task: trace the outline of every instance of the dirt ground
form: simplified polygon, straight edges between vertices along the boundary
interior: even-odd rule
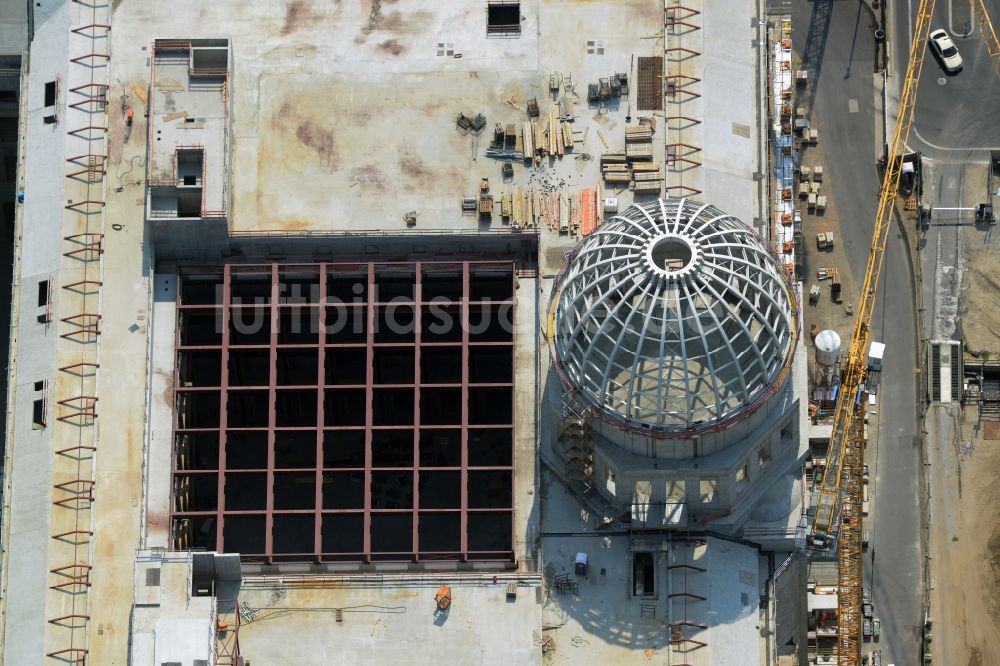
[[[995,251],[991,253],[984,247],[972,253],[967,259],[965,278],[966,282],[962,313],[962,335],[968,349],[978,351],[987,350],[996,357],[1000,349],[1000,308],[996,307],[1000,300],[1000,277],[997,272],[1000,256]]]
[[[948,457],[939,466],[936,484],[932,484],[932,501],[936,503],[931,531],[933,640],[931,644],[936,663],[975,666],[1000,665],[1000,521],[1000,487],[995,480],[1000,467],[1000,442],[980,438],[974,433],[975,419],[973,411],[962,425],[962,437],[943,445],[942,455]]]
[[[960,421],[960,436],[939,443],[939,449],[930,452],[932,465],[931,484],[932,519],[930,536],[933,634],[932,649],[936,663],[975,666],[1000,665],[1000,485],[996,481],[1000,473],[1000,440],[986,439],[987,428],[977,429],[975,405],[968,405],[962,417],[955,411],[948,417]],[[970,349],[1000,351],[1000,282],[995,278],[1000,253],[981,244],[968,254],[962,305],[962,333]]]

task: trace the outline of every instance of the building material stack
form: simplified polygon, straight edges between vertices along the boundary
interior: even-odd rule
[[[625,153],[604,153],[601,157],[601,165],[602,175],[605,182],[613,184],[628,184],[631,180],[631,175],[627,159]]]
[[[625,152],[606,152],[600,157],[603,181],[613,185],[628,185],[638,194],[660,194],[665,176],[659,163],[653,161],[653,145],[652,140],[655,129],[650,119],[642,118],[637,126],[625,126]]]
[[[655,129],[650,119],[642,118],[637,126],[625,126],[626,157],[631,166],[632,174],[631,188],[638,194],[659,194],[662,188],[663,180],[663,175],[658,163],[653,162],[653,145],[652,140]]]
[[[632,171],[633,175],[632,188],[637,194],[657,194],[661,191],[663,180],[663,174],[659,163],[647,162],[649,163],[638,163],[632,164]]]

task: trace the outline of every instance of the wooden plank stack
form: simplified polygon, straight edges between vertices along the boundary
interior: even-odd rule
[[[515,186],[512,193],[503,195],[501,199],[501,205],[502,215],[508,219],[512,229],[533,228],[548,222],[551,226],[552,222],[548,220],[549,216],[549,202],[541,190],[531,189],[526,191],[519,186]],[[509,216],[502,213],[505,208],[510,210]]]
[[[554,108],[549,114],[547,119],[541,121],[533,120],[523,122],[514,144],[516,151],[522,152],[526,161],[537,161],[546,156],[562,156],[573,149],[574,140],[572,126],[560,118],[557,112]]]
[[[604,153],[601,157],[601,165],[602,175],[605,182],[615,184],[626,184],[630,182],[631,176],[629,165],[625,153]]]
[[[631,188],[638,194],[657,194],[661,191],[664,178],[659,163],[653,162],[653,145],[652,141],[654,130],[651,120],[647,119],[641,119],[638,125],[625,127],[626,156],[632,171]]]

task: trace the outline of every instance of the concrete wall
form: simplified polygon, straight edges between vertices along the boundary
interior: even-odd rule
[[[28,0],[0,0],[0,53],[19,53],[25,50],[28,45],[29,9],[33,3]]]
[[[796,646],[798,650],[797,663],[801,666],[806,666],[807,660],[806,638],[807,628],[807,595],[806,591],[807,579],[807,560],[803,554],[794,553],[787,565],[774,579],[775,607],[775,634],[774,639],[778,656],[794,654]]]
[[[30,75],[27,86],[24,178],[26,183],[24,204],[20,207],[17,251],[21,265],[14,282],[20,298],[11,342],[15,363],[10,369],[9,383],[14,394],[8,433],[13,433],[7,448],[10,466],[9,531],[3,542],[18,545],[8,550],[4,573],[5,597],[16,602],[7,604],[2,629],[3,663],[15,666],[42,664],[48,568],[46,557],[49,547],[49,520],[51,505],[52,432],[55,426],[53,398],[57,325],[39,323],[36,317],[46,309],[37,306],[37,284],[52,277],[51,310],[55,313],[60,295],[58,273],[61,256],[61,231],[64,173],[64,127],[43,124],[42,117],[52,111],[44,108],[44,83],[57,78],[65,81],[68,64],[66,36],[69,25],[69,3],[48,2],[36,10],[36,30],[30,57]],[[33,390],[36,381],[47,381],[47,428],[32,428],[33,401],[43,394]],[[0,14],[6,18],[6,7],[17,3],[5,2]],[[59,103],[65,104],[65,89],[59,93]]]
[[[144,510],[145,518],[143,526],[142,545],[147,548],[169,548],[169,521],[173,440],[173,417],[176,317],[176,274],[157,274],[155,278],[152,320],[152,345],[150,377],[150,400],[146,438]]]
[[[765,422],[723,451],[714,455],[675,461],[654,460],[628,454],[598,436],[594,436],[594,481],[600,493],[620,506],[632,505],[637,482],[651,482],[649,502],[686,501],[690,520],[743,510],[742,503],[754,501],[799,459],[799,440],[798,403],[777,399],[773,412]],[[789,390],[778,393],[782,397],[788,397]]]

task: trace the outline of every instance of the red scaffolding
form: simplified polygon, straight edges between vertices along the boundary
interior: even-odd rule
[[[514,269],[512,261],[441,261],[432,262],[228,265],[216,270],[204,268],[179,276],[175,432],[171,516],[173,547],[238,552],[247,560],[268,562],[411,561],[443,559],[511,561],[513,557],[513,329]],[[451,327],[437,327],[438,318],[451,320]]]

